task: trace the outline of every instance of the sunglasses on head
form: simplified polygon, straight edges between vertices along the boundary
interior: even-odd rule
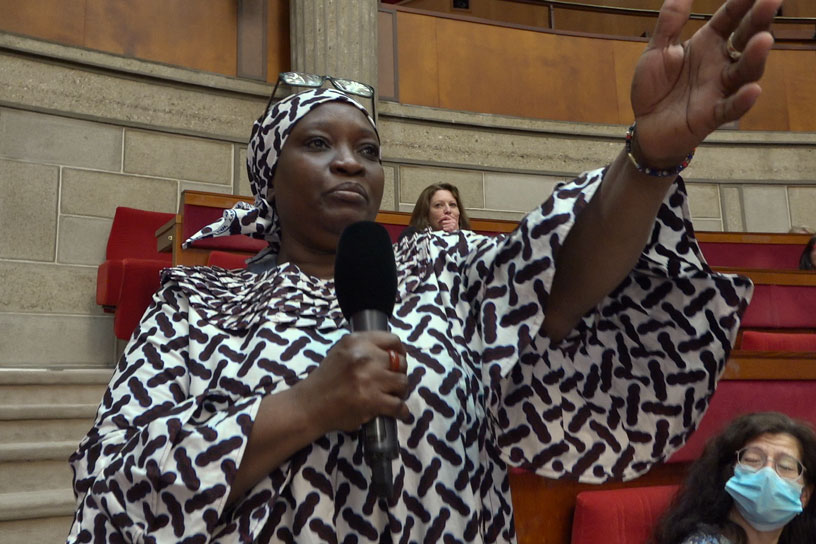
[[[375,93],[375,89],[371,86],[362,82],[325,75],[321,75],[298,72],[281,72],[274,88],[267,106],[267,111],[275,101],[275,97],[278,86],[282,83],[294,87],[320,88],[324,85],[326,81],[330,82],[334,88],[344,93],[371,99],[372,107],[372,117],[376,119],[376,107],[374,97]]]

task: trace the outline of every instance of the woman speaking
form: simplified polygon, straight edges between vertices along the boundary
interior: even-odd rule
[[[71,459],[78,507],[68,542],[512,542],[515,538],[507,466],[521,466],[551,478],[570,476],[587,482],[636,477],[681,445],[698,422],[722,370],[752,287],[746,279],[715,274],[703,263],[689,224],[680,172],[699,143],[714,129],[745,114],[759,96],[759,79],[773,40],[767,29],[781,0],[730,0],[686,43],[677,42],[692,0],[667,0],[634,76],[631,98],[635,116],[625,147],[608,167],[587,173],[560,188],[506,237],[485,237],[466,231],[442,237],[423,232],[395,246],[398,290],[389,331],[350,332],[337,302],[333,282],[336,247],[345,226],[376,217],[384,182],[377,129],[362,107],[344,92],[320,88],[299,93],[272,105],[254,125],[247,155],[255,205],[227,211],[223,220],[193,238],[237,232],[263,238],[270,244],[245,271],[178,267],[163,272],[162,286],[126,348],[99,409],[94,426]],[[398,458],[393,461],[394,492],[386,501],[373,492],[359,437],[360,426],[378,415],[397,417]]]

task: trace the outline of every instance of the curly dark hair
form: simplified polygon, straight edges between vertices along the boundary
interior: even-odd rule
[[[811,253],[813,249],[816,244],[816,236],[812,236],[806,245],[800,257],[799,264],[799,270],[816,270],[816,263],[813,262],[811,258]]]
[[[429,218],[431,201],[434,194],[440,190],[447,190],[454,196],[459,210],[459,228],[470,230],[470,224],[468,216],[462,203],[458,188],[454,185],[447,183],[436,183],[426,187],[421,193],[417,200],[410,220],[409,225],[418,231],[423,230],[430,226]]]
[[[778,412],[760,412],[741,416],[733,420],[720,434],[709,440],[701,456],[691,466],[685,481],[667,510],[658,522],[650,540],[650,544],[679,544],[698,530],[725,534],[736,544],[745,544],[748,537],[742,528],[727,518],[735,502],[725,489],[725,484],[732,475],[735,463],[735,453],[752,440],[763,434],[789,434],[798,441],[802,451],[805,485],[813,486],[816,481],[816,433],[808,423],[796,420]],[[805,544],[812,543],[816,534],[816,500],[809,500],[803,512],[787,524],[781,534],[778,544]]]

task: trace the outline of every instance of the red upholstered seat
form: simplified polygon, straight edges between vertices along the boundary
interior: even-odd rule
[[[811,352],[816,352],[816,333],[797,333],[775,332],[753,331],[747,330],[743,332],[740,349],[745,350],[768,351]]]
[[[132,333],[159,286],[159,270],[172,265],[172,255],[168,253],[158,253],[155,234],[158,228],[173,218],[175,214],[148,211],[125,207],[117,207],[109,236],[106,252],[106,261],[99,266],[97,276],[97,303],[103,306],[107,312],[115,312],[114,323],[114,334],[121,339],[128,339]]]
[[[216,266],[227,269],[233,270],[246,268],[246,259],[252,256],[250,254],[238,253],[214,250],[209,253],[207,264],[209,266]]]
[[[679,486],[651,486],[581,492],[577,496],[573,522],[571,544],[641,544],[645,543],[660,515],[666,510]]]
[[[804,245],[761,243],[754,244],[748,243],[707,242],[700,241],[699,245],[706,260],[710,266],[722,266],[746,268],[775,269],[798,269],[800,255]]]
[[[688,462],[697,459],[702,452],[706,441],[717,434],[736,417],[749,412],[775,410],[816,425],[816,381],[808,380],[795,381],[781,380],[736,380],[720,382],[712,398],[710,405],[699,426],[684,446],[671,457],[667,462]]]
[[[757,284],[751,301],[741,323],[744,328],[816,328],[816,290],[813,286],[791,285],[765,285]]]

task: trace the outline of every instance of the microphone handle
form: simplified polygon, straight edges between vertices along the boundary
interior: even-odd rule
[[[386,416],[379,416],[364,424],[363,429],[364,440],[363,444],[365,458],[372,471],[372,480],[371,485],[378,496],[384,498],[390,498],[393,494],[392,460],[397,457],[398,449],[395,418]],[[376,330],[388,331],[388,316],[384,313],[377,310],[367,309],[358,312],[351,316],[350,325],[354,332]]]

